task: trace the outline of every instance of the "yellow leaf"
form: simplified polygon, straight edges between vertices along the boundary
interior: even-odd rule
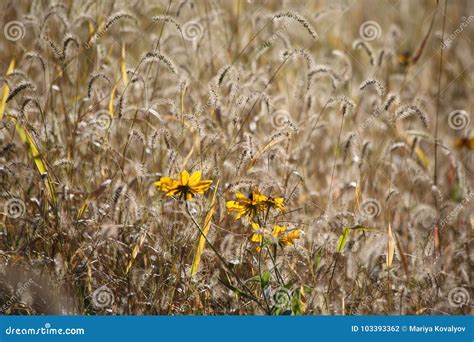
[[[414,149],[416,155],[426,170],[429,166],[430,162],[428,158],[421,148],[417,146],[416,148],[415,146],[415,151]]]
[[[399,250],[400,259],[406,275],[407,279],[409,278],[409,274],[408,263],[406,256],[404,252],[398,236],[395,232],[395,236],[398,252]]]
[[[123,81],[125,86],[128,84],[128,77],[126,69],[125,56],[125,43],[123,43],[122,46],[121,65],[121,72]]]
[[[428,308],[424,307],[421,308],[416,311],[416,315],[420,315],[424,313]]]
[[[388,268],[390,268],[392,264],[394,255],[394,240],[392,232],[391,226],[389,223],[388,227],[387,240],[387,246],[386,263]]]
[[[219,181],[217,181],[216,185],[211,202],[210,208],[206,215],[204,222],[203,232],[205,236],[207,236],[212,222],[212,218],[215,212],[216,204],[216,197]],[[199,266],[203,249],[206,241],[205,237],[201,235],[199,241],[195,256],[192,264],[191,271],[191,276],[197,273]]]
[[[111,94],[109,104],[109,112],[112,117],[114,114],[114,100],[117,87],[117,83],[113,88]]]
[[[125,273],[128,274],[129,270],[130,270],[132,265],[138,254],[138,253],[144,242],[146,237],[146,232],[144,232],[139,239],[137,243],[134,247],[132,251],[131,257],[127,265]]]
[[[88,199],[86,199],[86,200],[83,205],[82,205],[78,211],[77,217],[76,217],[78,221],[81,217],[82,217],[85,212],[87,208],[89,203]]]
[[[440,235],[438,225],[435,225],[433,230],[433,234],[434,246],[435,249],[438,253],[440,250]]]
[[[303,314],[306,310],[306,301],[305,290],[304,286],[301,286],[300,289],[300,308]]]
[[[2,119],[6,106],[6,102],[9,95],[10,90],[6,82],[5,82],[2,89],[2,97],[0,101],[0,120]],[[12,59],[10,63],[9,67],[7,71],[7,76],[11,74],[13,72],[15,64],[15,59]]]
[[[356,185],[355,194],[355,199],[357,208],[360,208],[360,205],[362,201],[362,194],[361,189],[359,184]]]
[[[35,143],[30,134],[25,130],[24,130],[18,122],[16,122],[16,129],[19,135],[21,140],[27,145],[28,150],[35,163],[40,174],[42,175],[46,172],[47,172],[46,166],[43,162],[40,155],[38,148],[37,148]]]
[[[88,23],[89,33],[91,37],[94,34],[95,30],[94,26],[91,20],[89,20]]]
[[[48,171],[46,164],[43,159],[36,144],[34,140],[28,131],[23,128],[13,117],[12,120],[16,123],[15,127],[22,141],[27,147],[28,153],[33,160],[41,176],[44,177],[46,174],[47,190],[48,194],[51,201],[55,206],[56,200],[55,188],[51,177],[47,171]]]
[[[427,169],[429,167],[430,161],[429,159],[424,152],[419,146],[414,147],[414,152],[417,157],[423,166],[423,167]],[[397,126],[396,129],[396,133],[397,137],[404,140],[409,147],[413,144],[413,137],[408,136],[406,132],[402,129]]]

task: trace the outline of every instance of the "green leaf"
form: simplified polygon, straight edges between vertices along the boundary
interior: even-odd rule
[[[455,202],[459,203],[461,202],[463,197],[462,194],[462,189],[459,183],[459,181],[458,181],[454,183],[452,188],[451,191],[451,199]]]
[[[291,310],[294,315],[301,315],[303,314],[303,310],[301,308],[301,303],[299,297],[299,290],[295,290],[295,292],[292,298],[291,303]]]
[[[270,273],[266,271],[264,272],[263,272],[261,276],[261,280],[262,288],[264,288],[269,284],[270,278]]]
[[[342,253],[342,251],[345,246],[347,242],[347,238],[348,238],[350,232],[350,228],[348,227],[347,227],[343,229],[343,231],[338,240],[337,247],[337,251],[338,253]]]
[[[233,291],[239,295],[243,297],[251,300],[257,303],[258,303],[258,299],[252,295],[245,292],[235,287],[225,280],[223,279],[219,279],[219,283],[220,281],[224,286]]]
[[[377,229],[364,227],[359,225],[356,226],[348,228],[356,231],[360,231],[373,232],[377,231]]]
[[[321,261],[321,255],[319,254],[317,254],[314,259],[314,265],[316,270],[318,269]]]
[[[343,250],[347,242],[349,235],[352,230],[356,231],[369,232],[376,232],[377,230],[378,229],[369,228],[358,225],[351,227],[344,227],[343,231],[338,240],[337,247],[337,252],[340,254]]]
[[[259,275],[255,275],[257,276],[254,276],[246,280],[245,279],[245,283],[250,283],[261,282],[261,279]]]

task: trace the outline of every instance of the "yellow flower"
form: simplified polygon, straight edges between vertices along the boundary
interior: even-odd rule
[[[295,241],[299,239],[301,233],[301,229],[299,229],[288,231],[285,226],[281,226],[275,225],[273,228],[271,236],[273,239],[275,244],[279,244],[281,247],[294,245]],[[264,234],[261,232],[257,232],[259,233],[254,233],[251,237],[251,241],[260,244],[256,248],[257,252],[261,251],[260,250],[260,246],[264,238]],[[260,226],[257,224],[252,224],[252,226],[255,230],[259,230]]]
[[[188,172],[185,170],[179,174],[177,181],[169,177],[161,177],[160,180],[154,183],[160,191],[164,191],[166,196],[174,196],[182,200],[188,200],[192,199],[195,195],[200,194],[204,194],[209,188],[213,180],[201,180],[202,173],[199,171],[192,172],[191,177]]]
[[[238,190],[235,194],[236,200],[234,201],[227,201],[226,206],[229,214],[233,212],[236,212],[235,220],[245,217],[253,218],[258,212],[263,210],[262,203],[263,199],[264,200],[268,198],[254,190],[248,197],[241,193]]]
[[[259,234],[253,234],[251,238],[251,241],[254,242],[261,244],[262,243],[263,235]]]
[[[301,229],[291,230],[293,231],[287,231],[287,227],[275,225],[273,229],[272,234],[275,238],[277,238],[280,245],[283,246],[287,246],[294,245],[295,240],[299,239],[300,237]]]
[[[263,201],[262,199],[262,205],[267,209],[273,208],[274,209],[279,209],[282,213],[286,211],[286,209],[284,205],[284,198],[279,197],[275,198],[274,198],[270,196],[267,198],[266,196],[263,197],[266,197]]]
[[[255,233],[251,235],[251,241],[259,244],[258,245],[256,248],[256,252],[260,252],[262,243],[263,241],[263,234],[259,233]],[[260,230],[260,225],[256,223],[252,223],[252,228],[256,230]]]

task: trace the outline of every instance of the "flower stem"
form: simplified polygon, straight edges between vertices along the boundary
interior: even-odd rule
[[[202,236],[225,267],[228,272],[232,274],[232,275],[237,281],[242,288],[248,293],[250,297],[254,298],[254,297],[251,291],[248,287],[228,265],[224,259],[217,250],[215,246],[211,243],[204,232],[191,213],[187,202],[185,202],[186,211],[190,217],[193,223],[196,227]],[[254,299],[255,303],[267,313],[267,310],[258,300]]]

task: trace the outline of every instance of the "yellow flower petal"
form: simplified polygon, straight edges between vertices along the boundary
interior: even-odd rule
[[[275,225],[273,228],[272,233],[275,237],[279,237],[281,235],[286,231],[286,227],[282,226]]]
[[[238,202],[234,201],[227,201],[226,203],[226,207],[231,211],[238,211],[245,210],[245,206],[244,206]]]
[[[189,186],[192,187],[198,185],[201,179],[201,175],[202,175],[200,171],[197,171],[193,172],[189,179]]]
[[[184,186],[188,185],[189,179],[189,173],[185,170],[179,174],[179,179],[180,185]]]
[[[297,229],[290,232],[285,236],[281,238],[280,239],[280,243],[284,245],[293,245],[295,241],[296,240],[300,238],[301,229]]]
[[[263,239],[263,236],[260,234],[253,234],[251,237],[251,241],[254,242],[262,243]]]
[[[164,191],[166,196],[173,196],[177,197],[182,200],[189,200],[193,198],[195,194],[202,194],[209,189],[210,185],[212,184],[212,180],[201,180],[201,171],[195,171],[190,177],[188,172],[184,169],[178,176],[178,180],[175,180],[169,177],[161,177],[159,181],[153,183],[158,187],[160,191]]]
[[[254,202],[259,203],[260,203],[267,200],[267,196],[261,194],[256,192],[253,192],[253,196],[252,197]]]
[[[162,177],[161,176],[160,181],[153,183],[162,191],[168,191],[172,188],[174,187],[174,180],[173,180],[169,177]]]
[[[236,190],[235,195],[238,200],[248,200],[247,197],[248,196],[246,196],[242,193],[238,191],[237,192]]]
[[[287,211],[286,210],[285,206],[284,205],[284,198],[275,198],[274,200],[275,206],[283,212]]]
[[[208,190],[212,182],[211,180],[207,180],[205,181],[201,181],[197,184],[193,186],[192,185],[188,185],[190,186],[192,191],[196,193],[203,193]]]
[[[165,195],[168,196],[173,196],[179,194],[180,191],[176,188],[172,189],[171,189],[167,191]]]

